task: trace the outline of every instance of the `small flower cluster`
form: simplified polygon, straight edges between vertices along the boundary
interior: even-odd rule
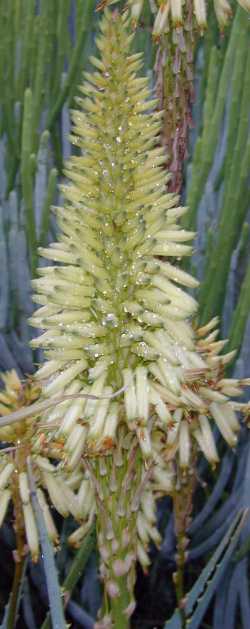
[[[155,67],[156,81],[156,92],[158,100],[158,105],[164,112],[162,126],[161,141],[165,149],[165,166],[171,177],[169,184],[169,191],[180,193],[183,181],[183,164],[187,156],[188,139],[190,130],[192,126],[192,106],[194,99],[194,68],[195,50],[198,38],[203,32],[207,26],[207,8],[212,8],[206,0],[128,0],[125,4],[130,10],[132,24],[136,29],[139,19],[144,24],[144,15],[143,11],[146,4],[146,14],[151,10],[154,16],[153,33],[153,38],[158,42]],[[214,8],[220,28],[223,31],[233,13],[228,0],[214,0]],[[105,6],[116,4],[117,0],[103,0],[98,6],[100,10]],[[250,0],[239,0],[242,7],[250,11]]]
[[[218,336],[218,320],[215,316],[208,324],[197,330],[195,334],[196,338],[195,346],[196,354],[194,358],[193,367],[189,364],[190,356],[186,357],[186,364],[182,363],[184,372],[183,383],[180,383],[179,393],[173,391],[178,399],[168,399],[168,406],[172,408],[172,420],[174,420],[169,432],[169,438],[172,447],[171,454],[179,453],[179,462],[182,469],[188,468],[191,463],[192,453],[195,444],[211,464],[215,465],[219,460],[214,436],[213,421],[230,448],[237,444],[237,435],[240,429],[240,424],[236,412],[237,410],[246,411],[247,405],[235,403],[231,398],[242,395],[243,388],[250,385],[250,378],[240,379],[224,378],[224,370],[234,357],[234,351],[220,355],[221,350],[225,347],[226,341],[216,340]]]
[[[177,29],[185,25],[186,15],[189,11],[188,7],[188,3],[181,0],[159,0],[155,4],[155,9],[156,15],[153,30],[153,36],[158,37],[168,30],[171,25]],[[228,0],[214,0],[214,8],[219,25],[222,29],[227,25],[228,21],[232,15],[232,9]],[[201,32],[207,27],[207,0],[193,0],[193,12],[196,23]],[[128,0],[128,4],[130,8],[133,21],[136,24],[139,19],[143,9],[144,0]],[[250,11],[250,4],[249,0],[238,0],[239,3],[246,11]]]
[[[47,447],[45,443],[49,442],[49,432],[42,424],[39,419],[29,418],[0,427],[0,440],[1,444],[0,459],[0,526],[3,521],[7,512],[9,504],[13,502],[14,512],[14,518],[16,531],[22,529],[33,560],[37,561],[39,554],[39,540],[37,527],[32,505],[28,474],[28,461],[31,461],[32,467],[37,488],[37,496],[43,515],[49,538],[56,547],[59,539],[48,502],[64,517],[70,514],[87,529],[90,525],[94,515],[93,506],[86,512],[86,508],[81,485],[83,476],[76,473],[70,477],[66,476],[60,466],[52,462],[55,458],[60,460],[60,452],[54,443],[53,448]],[[31,378],[22,383],[14,370],[13,370],[1,375],[4,387],[0,392],[0,414],[7,419],[9,414],[18,410],[27,408],[40,397],[40,386]]]

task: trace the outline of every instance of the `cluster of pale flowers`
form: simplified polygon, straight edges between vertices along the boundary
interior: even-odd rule
[[[183,363],[186,358],[186,370],[183,365],[183,384],[178,381],[176,369],[177,358],[173,356],[172,367],[160,377],[160,384],[155,381],[148,386],[147,375],[142,367],[138,367],[134,374],[129,368],[123,371],[125,390],[124,394],[126,413],[130,428],[135,430],[145,458],[154,461],[153,473],[147,477],[147,487],[141,492],[140,505],[136,521],[138,533],[137,556],[145,569],[150,563],[147,551],[151,539],[159,546],[161,538],[156,526],[155,501],[153,495],[173,494],[175,487],[175,468],[172,462],[177,452],[182,470],[188,470],[192,454],[192,440],[213,466],[219,459],[210,420],[212,416],[224,438],[231,447],[235,446],[240,426],[235,411],[249,412],[248,406],[229,401],[228,396],[241,396],[243,386],[250,384],[250,379],[239,380],[223,377],[224,366],[233,358],[233,351],[220,357],[219,353],[225,343],[215,340],[217,319],[213,319],[207,326],[197,330],[196,350],[200,354],[193,354],[193,365],[190,369],[190,352],[181,358]],[[89,475],[81,464],[87,429],[81,430],[79,419],[91,400],[77,399],[62,402],[50,413],[49,419],[52,423],[52,430],[42,422],[30,419],[0,428],[0,436],[2,447],[0,466],[0,526],[3,521],[14,493],[19,492],[19,500],[23,514],[27,543],[35,562],[39,555],[39,544],[37,527],[30,499],[30,491],[27,469],[27,459],[31,458],[37,487],[37,495],[50,540],[57,546],[59,539],[48,502],[64,517],[71,514],[80,525],[70,536],[69,542],[77,548],[92,524],[96,510],[94,488]],[[39,398],[40,389],[33,379],[22,383],[15,372],[11,371],[1,375],[5,386],[0,395],[0,414],[7,418],[10,411],[26,407]],[[99,447],[98,455],[109,453],[110,447],[114,447],[118,422],[119,404],[108,399],[96,401],[96,427],[93,432],[90,428],[90,449],[94,445],[91,440],[94,432],[98,438],[94,447]],[[152,432],[152,440],[147,427],[137,426],[137,416],[144,417],[146,425],[153,410],[157,416],[153,418],[159,431]],[[96,395],[106,392],[100,377],[90,391]],[[66,388],[66,393],[73,396],[82,390],[79,382]],[[46,376],[45,366],[41,368],[38,374],[39,379]],[[133,441],[127,438],[127,450],[132,449]],[[107,557],[107,548],[103,545],[99,550]],[[106,416],[106,428],[101,433],[101,425]],[[58,428],[56,441],[53,434],[55,424]],[[104,461],[102,466],[103,474],[107,472]],[[163,445],[162,430],[167,437]],[[172,348],[165,346],[168,350],[168,358]],[[123,570],[118,561],[117,570]],[[124,430],[122,439],[125,444]]]
[[[170,22],[176,28],[185,25],[186,12],[190,13],[190,4],[185,0],[149,0],[150,5],[155,16],[153,30],[153,34],[156,38],[161,35],[169,29]],[[214,0],[214,9],[220,28],[224,28],[232,14],[232,8],[228,0]],[[192,0],[194,17],[198,27],[202,32],[207,26],[207,0]],[[133,20],[137,22],[141,15],[145,0],[128,0],[128,4],[130,8]],[[238,0],[239,3],[245,10],[250,11],[250,4],[249,0]]]
[[[88,531],[94,516],[94,502],[91,498],[91,486],[88,487],[87,496],[88,502],[86,502],[86,482],[83,472],[80,476],[73,473],[69,476],[57,463],[60,458],[60,444],[45,445],[44,440],[48,441],[48,432],[44,433],[43,423],[38,419],[28,416],[28,408],[35,406],[41,392],[38,384],[32,377],[25,381],[21,381],[16,372],[13,370],[0,375],[4,386],[0,393],[0,409],[1,417],[5,419],[5,425],[0,427],[0,441],[1,445],[0,462],[0,524],[1,526],[12,502],[14,524],[16,529],[25,534],[27,545],[31,553],[33,561],[37,561],[39,554],[39,538],[36,520],[31,500],[31,490],[29,478],[29,461],[32,466],[32,470],[37,488],[37,497],[43,516],[49,539],[57,548],[59,541],[59,537],[49,503],[56,509],[61,516],[66,517],[71,514],[83,527],[83,521]],[[27,411],[27,418],[23,417],[15,423],[8,423],[8,417],[12,417],[12,413],[21,411]],[[73,534],[69,541],[73,545],[77,545],[77,535]]]

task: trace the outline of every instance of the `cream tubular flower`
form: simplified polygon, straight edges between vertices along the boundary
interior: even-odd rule
[[[194,6],[194,11],[197,22],[201,30],[205,29],[207,25],[206,12],[206,4],[205,0],[193,0]]]
[[[157,38],[158,37],[163,34],[166,28],[168,20],[169,11],[170,5],[169,7],[169,2],[164,2],[166,3],[161,3],[161,4],[154,22],[153,31],[153,36]]]
[[[181,26],[183,22],[182,9],[182,0],[170,0],[171,15],[173,24],[176,27]]]
[[[128,5],[130,8],[131,12],[132,24],[135,25],[136,25],[139,19],[143,8],[144,0],[129,0]]]
[[[226,0],[214,0],[214,7],[216,15],[220,27],[223,31],[224,27],[228,24],[228,22],[232,15],[232,9],[228,1]]]
[[[248,12],[250,12],[250,1],[248,0],[238,0],[239,3],[242,8]]]

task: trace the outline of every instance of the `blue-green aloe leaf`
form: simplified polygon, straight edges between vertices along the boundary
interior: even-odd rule
[[[39,504],[36,492],[36,488],[30,461],[28,465],[30,490],[31,494],[32,504],[34,511],[37,526],[39,533],[40,541],[43,557],[43,561],[46,581],[50,608],[51,620],[53,629],[66,629],[66,623],[64,615],[62,593],[60,588],[54,555],[54,552],[47,533],[42,511]]]
[[[201,621],[215,592],[219,582],[227,567],[230,561],[244,523],[246,515],[246,511],[240,511],[235,518],[231,526],[196,582],[187,596],[184,611],[188,624],[189,629],[199,629]],[[182,618],[178,609],[173,616],[165,625],[165,629],[182,629]]]

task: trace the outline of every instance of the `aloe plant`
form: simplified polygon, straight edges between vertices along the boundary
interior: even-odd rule
[[[212,417],[229,445],[235,445],[239,424],[228,398],[249,381],[221,379],[223,365],[232,355],[218,356],[224,342],[216,341],[216,319],[193,334],[188,318],[196,312],[197,304],[177,285],[196,286],[193,278],[168,262],[158,260],[159,256],[173,257],[191,254],[191,247],[185,244],[194,235],[178,228],[178,219],[186,210],[176,206],[176,196],[164,192],[168,177],[161,166],[165,152],[156,145],[160,128],[159,114],[149,112],[155,102],[150,99],[146,79],[134,76],[140,65],[138,55],[129,56],[131,36],[128,17],[106,13],[101,25],[102,37],[96,41],[102,57],[91,59],[98,72],[87,75],[88,82],[80,88],[86,99],[78,98],[80,109],[73,114],[74,132],[72,139],[83,151],[82,156],[72,157],[65,170],[72,184],[63,187],[65,206],[57,210],[60,233],[58,242],[39,252],[57,265],[39,269],[40,279],[32,281],[37,293],[34,298],[41,307],[30,320],[32,324],[47,331],[32,342],[34,347],[44,347],[47,361],[36,374],[37,379],[45,381],[42,393],[47,397],[71,394],[102,396],[103,400],[84,403],[83,399],[58,408],[46,417],[47,428],[56,421],[54,454],[59,440],[64,444],[64,461],[69,470],[82,465],[82,456],[87,477],[81,485],[84,499],[95,505],[102,576],[105,590],[102,622],[125,628],[133,611],[134,562],[137,557],[145,569],[149,563],[147,551],[150,538],[157,544],[161,541],[155,525],[155,499],[165,493],[173,496],[178,544],[177,575],[176,582],[178,601],[181,607],[183,594],[182,571],[187,540],[183,526],[183,494],[189,501],[193,486],[188,487],[187,469],[194,470],[197,445],[213,465],[219,460],[209,421]],[[124,401],[112,401],[111,396],[124,385]],[[70,539],[79,541],[87,530],[84,524]],[[177,481],[171,461],[178,452]],[[133,492],[128,490],[133,479]]]
[[[53,21],[52,13],[54,10],[51,3],[48,15],[44,6],[43,18],[39,9],[36,19],[32,22],[31,18],[34,14],[34,7],[31,2],[29,7],[25,5],[27,19],[25,31],[18,27],[21,14],[5,10],[8,27],[12,25],[10,30],[11,36],[7,35],[7,28],[2,39],[3,58],[7,58],[9,47],[13,47],[14,35],[18,30],[20,41],[24,43],[24,55],[22,63],[26,64],[24,73],[20,75],[19,96],[21,103],[25,103],[25,110],[19,109],[17,104],[13,109],[13,101],[6,97],[3,109],[4,114],[2,119],[3,141],[7,157],[6,166],[8,178],[3,187],[9,191],[14,185],[15,176],[15,188],[3,204],[0,255],[4,272],[1,277],[1,295],[0,308],[1,326],[5,333],[1,337],[1,363],[5,368],[16,367],[20,375],[20,369],[27,372],[33,368],[32,361],[32,354],[28,348],[28,341],[30,334],[27,329],[26,318],[32,311],[32,306],[30,300],[29,277],[29,266],[35,276],[38,256],[37,249],[39,245],[44,246],[55,237],[55,225],[49,213],[49,207],[56,197],[56,183],[57,173],[54,167],[55,163],[61,171],[62,163],[62,153],[69,154],[69,148],[65,146],[65,138],[68,121],[68,114],[65,106],[61,117],[62,107],[66,98],[71,102],[77,80],[80,78],[80,65],[84,63],[83,57],[79,56],[79,50],[86,40],[86,33],[88,28],[95,29],[95,21],[92,3],[76,7],[77,41],[75,49],[70,52],[69,37],[64,37],[67,30],[66,16],[63,12],[62,2],[58,8],[57,21]],[[205,38],[205,57],[203,71],[203,83],[201,87],[201,96],[204,100],[204,124],[201,139],[198,139],[192,171],[191,192],[200,166],[200,160],[206,152],[207,144],[207,139],[212,142],[217,139],[213,134],[205,140],[205,130],[209,128],[210,118],[216,103],[213,119],[218,126],[218,138],[220,130],[220,119],[215,116],[220,116],[225,106],[230,108],[230,115],[223,122],[223,130],[228,129],[227,149],[232,146],[236,138],[238,154],[245,150],[244,168],[247,169],[248,151],[246,137],[245,117],[244,112],[246,108],[248,89],[247,72],[243,85],[240,80],[240,73],[244,80],[243,71],[246,45],[248,25],[246,15],[238,9],[230,34],[226,35],[220,51],[215,47],[211,49],[211,39],[215,45],[218,39],[217,28],[212,21],[213,17],[208,16],[209,22],[208,34]],[[193,501],[196,514],[196,505],[192,496],[195,487],[194,478],[191,473],[191,482],[187,484],[187,461],[192,470],[195,464],[194,458],[200,449],[213,464],[217,463],[222,446],[217,442],[216,435],[211,434],[211,422],[212,418],[207,407],[205,416],[209,420],[198,419],[197,409],[192,408],[195,397],[189,403],[189,413],[191,407],[195,419],[191,425],[185,414],[179,420],[179,434],[171,450],[168,443],[167,450],[172,454],[180,448],[177,457],[178,477],[180,484],[177,492],[174,478],[173,488],[174,506],[176,520],[177,534],[177,588],[180,604],[183,596],[183,573],[185,560],[188,572],[189,565],[186,555],[187,535],[191,514],[189,504]],[[212,295],[211,282],[207,282],[207,288],[202,290],[205,297],[202,304],[201,318],[204,323],[212,312],[209,305],[209,298],[214,308],[214,297],[216,293],[216,306],[213,312],[218,314],[218,304],[220,312],[226,305],[225,324],[227,329],[230,321],[230,307],[228,312],[228,304],[231,298],[227,296],[225,302],[225,279],[229,274],[230,279],[233,273],[232,260],[232,249],[238,242],[237,259],[243,261],[246,267],[247,254],[248,230],[246,226],[247,217],[245,201],[247,197],[246,193],[248,184],[244,172],[240,180],[240,185],[237,189],[237,207],[241,209],[238,217],[231,211],[232,205],[230,200],[236,174],[236,169],[231,169],[230,160],[225,158],[218,177],[218,167],[216,173],[216,181],[210,173],[208,178],[212,177],[213,201],[217,204],[218,192],[221,200],[221,187],[227,180],[227,186],[224,190],[223,211],[225,218],[223,225],[227,255],[225,259],[225,264],[221,270],[224,279],[213,288],[213,297],[209,296],[210,288]],[[225,481],[225,474],[223,462],[220,473],[218,469],[218,482],[215,493],[211,492],[211,499],[206,500],[200,515],[201,521],[205,522],[204,530],[199,533],[198,527],[199,515],[194,520],[194,525],[190,527],[191,545],[189,551],[190,559],[207,555],[214,546],[222,537],[230,523],[231,511],[236,512],[240,505],[239,484],[244,483],[245,506],[247,502],[247,477],[245,473],[248,447],[247,433],[245,433],[245,443],[239,445],[238,457],[232,456],[238,468],[232,496],[227,495],[229,485],[223,485]],[[60,444],[67,445],[66,455],[63,462],[66,467],[74,467],[76,458],[83,452],[85,457],[86,441],[84,447],[82,441],[82,431],[76,431],[73,440],[73,446],[68,447],[69,433],[60,430],[59,425],[64,413],[69,413],[72,406],[80,413],[80,409],[84,409],[86,398],[74,399],[77,394],[72,383],[73,401],[64,400],[59,407],[47,412],[42,419],[42,427],[47,421],[49,415],[57,423],[58,433],[56,439],[57,449]],[[244,559],[244,568],[241,573],[238,567],[228,563],[221,587],[216,596],[214,622],[215,628],[219,618],[228,626],[229,614],[223,616],[222,607],[225,606],[227,588],[230,586],[232,592],[235,583],[242,582],[242,589],[237,589],[238,594],[232,601],[230,611],[235,610],[235,606],[239,600],[242,617],[242,622],[246,622],[247,596],[246,591],[247,559]],[[132,10],[133,26],[138,25],[134,36],[133,49],[135,51],[149,41],[149,34],[147,30],[151,24],[150,10],[154,8],[154,3],[146,4],[139,2],[130,3]],[[247,272],[243,283],[238,307],[233,320],[229,351],[239,347],[245,333],[249,309],[247,296],[248,276]],[[55,78],[49,106],[47,102],[47,91],[42,105],[43,82],[42,75],[51,54],[54,38],[58,38],[57,55],[51,66]],[[219,382],[219,395],[230,395],[234,393],[239,393],[242,383],[242,365],[245,357],[242,352],[237,364],[238,374],[237,382],[233,383],[230,378],[222,378],[222,384],[218,378],[216,382],[216,389]],[[225,430],[225,423],[218,412],[218,400],[210,400],[209,407],[215,409],[214,418],[223,435],[231,444],[235,443],[238,426],[235,420],[235,415],[231,416],[231,431]],[[211,343],[217,343],[212,339],[205,341],[195,333],[195,349],[194,354],[198,351],[206,365]],[[77,546],[85,543],[86,528],[81,524],[80,528],[72,534],[72,528],[69,532],[73,544]],[[95,400],[98,408],[109,404],[109,409],[119,408],[119,418],[122,404],[121,396],[114,400],[110,397],[105,401]],[[79,495],[84,502],[88,497],[95,501],[91,492],[87,470]],[[42,28],[36,46],[35,31],[42,19],[46,20],[49,25],[49,32],[44,39]],[[93,376],[89,377],[89,371],[95,367],[91,361],[96,358],[89,354],[90,363],[87,378],[83,378],[85,391],[93,388]],[[240,101],[242,105],[242,122],[237,130],[235,123],[235,109]],[[212,233],[207,245],[208,270],[206,274],[212,276],[211,272],[213,257],[210,253],[210,247],[212,240]],[[212,348],[213,358],[219,368],[224,368],[227,358],[222,358],[217,355],[217,349]],[[13,129],[18,132],[15,137],[20,139],[15,146],[15,152],[12,152],[13,144],[13,133],[10,132],[13,113],[17,115]],[[231,92],[227,92],[228,79],[231,60],[236,58],[232,77]],[[156,46],[164,47],[164,42],[166,23],[160,23],[160,39]],[[63,65],[63,60],[68,58],[72,59],[66,79],[62,77]],[[216,509],[216,496],[225,497],[222,489],[226,486],[226,501]],[[45,130],[39,142],[35,129],[39,120],[41,130],[49,128],[51,135]],[[214,173],[218,164],[217,153],[212,152],[208,168],[214,163]],[[204,403],[204,382],[199,381],[198,385],[199,389],[200,402]],[[219,15],[220,5],[216,2],[217,16],[221,24],[226,17],[227,11]],[[228,237],[229,224],[231,230],[237,221],[237,240],[235,231],[233,238]],[[198,216],[200,221],[204,215],[204,197],[200,204]],[[156,531],[156,518],[154,513],[152,524],[155,531],[154,536],[155,541],[159,541],[159,535]],[[188,393],[194,393],[192,387],[198,388],[196,381],[188,382]],[[208,82],[206,93],[202,92],[207,77],[208,59],[210,59]],[[144,295],[139,305],[144,309],[147,305],[148,297]],[[245,524],[241,537],[242,545],[247,535],[248,528]],[[144,354],[138,358],[144,367],[149,367]],[[174,267],[179,279],[187,279],[183,272]],[[134,390],[138,393],[137,373],[135,365]],[[66,229],[67,219],[59,218],[61,228]],[[198,201],[195,207],[191,201],[191,216],[195,214],[198,207]],[[50,377],[46,371],[47,365],[44,372],[40,370],[40,378]],[[77,157],[70,167],[70,173],[74,172],[77,162]],[[166,394],[170,383],[165,380],[163,386]],[[11,309],[11,323],[6,330],[6,324]],[[128,386],[128,380],[122,381],[120,376],[120,385],[124,387]],[[141,558],[144,562],[144,570],[148,561],[141,551]],[[142,525],[141,512],[137,522],[138,530]],[[56,401],[56,395],[49,394],[54,406]],[[61,360],[61,351],[57,350],[56,361]],[[99,457],[94,472],[99,467],[103,469]],[[28,54],[33,45],[32,51],[38,50],[34,57]],[[220,253],[221,247],[217,246],[217,259],[221,259]],[[157,381],[157,377],[150,373],[149,380]],[[79,614],[79,607],[72,608],[72,613]],[[19,185],[18,164],[21,166],[20,175],[21,186]],[[201,198],[204,191],[203,181],[199,193]],[[126,400],[129,396],[126,388],[124,394],[126,410]],[[190,278],[190,287],[195,287],[196,282]],[[58,275],[55,279],[54,288],[61,279]],[[46,446],[48,432],[46,427],[44,446]],[[181,410],[171,406],[170,413]],[[220,67],[222,73],[217,94]],[[57,603],[60,599],[59,588],[57,588]],[[148,290],[148,287],[139,287],[138,291]],[[44,401],[38,413],[44,412]],[[77,436],[81,437],[75,451]],[[165,407],[172,403],[164,399]],[[188,221],[189,213],[185,213],[184,219]],[[205,433],[209,440],[209,447],[204,437]],[[50,185],[45,193],[46,180]],[[92,620],[86,617],[86,622],[91,624]],[[153,314],[159,316],[159,312],[152,310]],[[150,466],[151,454],[146,464]],[[143,12],[140,19],[139,13],[143,6]],[[20,420],[20,414],[18,418],[13,418],[15,422]],[[45,383],[44,394],[48,395]],[[139,321],[140,327],[144,328],[144,324]],[[203,333],[209,336],[209,329]],[[11,72],[9,76],[15,77],[10,67]],[[33,135],[29,133],[30,128],[34,131]],[[156,410],[162,414],[163,408]],[[233,612],[229,622],[233,622]],[[24,600],[27,592],[24,587]],[[69,479],[72,472],[68,469]],[[29,262],[26,256],[29,250]],[[11,264],[7,263],[10,255]],[[171,391],[173,397],[177,392]],[[8,492],[9,488],[5,487],[4,491]],[[49,47],[46,51],[46,40]],[[136,340],[140,345],[141,338]],[[33,34],[29,40],[29,32]],[[46,352],[54,349],[46,348]],[[39,69],[36,76],[35,68]],[[61,387],[60,394],[65,390]],[[143,459],[143,453],[138,457]],[[62,144],[60,138],[61,134],[62,129]],[[48,315],[52,318],[55,313]],[[48,355],[48,359],[55,359]],[[225,465],[229,461],[225,458]],[[55,159],[52,155],[55,150]],[[168,277],[171,282],[174,278]],[[19,607],[20,596],[17,602]],[[152,405],[150,397],[150,410]],[[94,466],[92,458],[90,463]],[[170,268],[165,266],[170,273]],[[65,363],[60,363],[63,368]],[[36,411],[31,409],[31,414]],[[113,439],[116,443],[117,436]],[[97,455],[102,457],[102,452]],[[144,464],[141,459],[142,469]],[[159,421],[159,413],[156,420]],[[39,317],[35,318],[38,323]],[[216,142],[213,147],[215,151]],[[174,197],[172,201],[174,207]]]

